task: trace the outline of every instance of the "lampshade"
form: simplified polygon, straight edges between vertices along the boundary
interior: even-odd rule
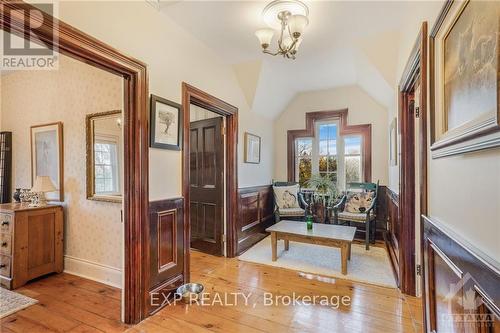
[[[290,32],[294,38],[297,38],[302,35],[303,32],[305,28],[308,24],[308,19],[306,16],[302,15],[293,15],[289,18],[288,23],[290,31]]]
[[[258,38],[261,45],[265,48],[267,48],[270,44],[272,40],[274,34],[274,30],[269,28],[262,28],[264,29],[260,29],[255,32],[256,37]]]
[[[35,180],[33,188],[30,190],[33,192],[52,192],[57,190],[55,186],[51,180],[50,177],[46,176],[37,176],[36,180]]]

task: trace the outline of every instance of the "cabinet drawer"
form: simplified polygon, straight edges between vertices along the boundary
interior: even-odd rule
[[[11,257],[4,255],[0,255],[0,275],[4,276],[5,277],[11,277]]]
[[[11,234],[5,233],[1,233],[0,236],[0,253],[10,255],[12,254],[12,248],[11,243],[12,245],[11,238]]]
[[[13,222],[12,215],[8,214],[0,214],[0,232],[5,233],[11,233]]]

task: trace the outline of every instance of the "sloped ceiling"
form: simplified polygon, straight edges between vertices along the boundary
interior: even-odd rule
[[[306,31],[296,61],[262,54],[258,41],[254,35],[255,30],[264,26],[261,20],[261,12],[268,2],[252,1],[178,1],[161,6],[161,11],[208,46],[233,68],[238,81],[252,111],[274,118],[281,113],[294,95],[298,92],[332,88],[356,84],[360,86],[378,102],[388,107],[393,103],[398,51],[399,32],[415,6],[425,6],[427,2],[333,1],[322,1],[306,2],[310,9],[310,23]]]

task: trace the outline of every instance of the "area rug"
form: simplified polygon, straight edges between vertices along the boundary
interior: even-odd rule
[[[36,300],[18,293],[4,289],[5,288],[0,288],[0,318],[3,318],[9,315],[28,307],[37,303],[38,301]]]
[[[386,249],[380,247],[370,246],[370,250],[366,251],[364,245],[358,244],[352,244],[351,260],[348,263],[348,275],[342,275],[341,270],[340,249],[331,247],[293,242],[290,242],[289,251],[284,251],[284,241],[278,241],[278,259],[274,263],[271,258],[271,242],[270,237],[267,237],[252,247],[239,257],[240,260],[245,261],[290,269],[303,272],[345,279],[388,287],[397,288],[396,283],[394,279],[392,269]]]

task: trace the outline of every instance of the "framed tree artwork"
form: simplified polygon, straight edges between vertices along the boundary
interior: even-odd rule
[[[246,131],[244,139],[245,144],[244,147],[244,158],[245,156],[244,162],[247,163],[259,164],[261,156],[260,149],[261,151],[261,137],[247,132]]]
[[[430,35],[430,81],[431,103],[431,149],[433,158],[437,158],[500,146],[500,79],[499,71],[500,1],[477,1],[473,0],[459,1],[454,0],[446,2]]]
[[[38,176],[49,176],[57,191],[47,193],[46,197],[48,201],[64,201],[64,178],[63,145],[63,123],[59,122],[41,125],[31,126],[30,130],[31,140],[31,171],[32,187]]]
[[[181,150],[182,126],[182,116],[181,105],[155,95],[151,95],[151,115],[150,120],[151,124],[150,135],[150,146],[154,148],[158,148],[172,150]]]

